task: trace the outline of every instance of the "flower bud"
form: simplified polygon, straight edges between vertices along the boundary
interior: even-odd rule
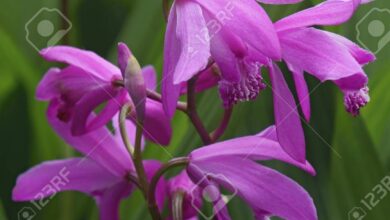
[[[118,65],[121,71],[124,80],[124,84],[134,104],[136,110],[137,116],[137,120],[142,121],[144,120],[145,113],[146,93],[146,88],[142,72],[140,65],[129,49],[126,44],[122,43],[118,43]]]

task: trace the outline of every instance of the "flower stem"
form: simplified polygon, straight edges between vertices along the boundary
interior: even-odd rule
[[[144,164],[143,166],[142,149],[142,141],[143,125],[143,121],[137,119],[136,132],[136,137],[134,149],[130,142],[127,134],[126,125],[126,121],[131,109],[131,104],[127,103],[121,108],[119,122],[122,139],[132,158],[137,175],[137,179],[135,179],[131,176],[127,177],[129,181],[136,183],[136,184],[142,192],[144,197],[148,204],[150,214],[154,220],[160,220],[161,218],[156,204],[148,200],[148,193],[149,185],[146,174]]]
[[[148,183],[146,174],[145,169],[143,165],[142,150],[141,146],[142,134],[143,126],[143,122],[137,120],[136,131],[136,139],[133,156],[133,160],[134,164],[137,174],[139,182],[142,188],[142,190],[146,198],[148,187]]]
[[[141,188],[141,186],[138,181],[137,177],[131,174],[129,174],[125,177],[127,181],[134,184],[139,188]]]
[[[220,123],[219,127],[210,134],[212,142],[213,143],[217,141],[224,133],[230,121],[232,114],[233,110],[232,106],[231,108],[225,109],[224,115]]]
[[[160,179],[164,174],[166,172],[170,169],[176,167],[180,166],[184,166],[188,164],[189,162],[189,158],[185,157],[178,157],[180,158],[175,158],[171,160],[165,164],[156,172],[151,181],[149,187],[149,191],[148,198],[149,204],[156,204],[156,200],[155,195],[158,182]]]
[[[143,121],[141,121],[137,119],[136,134],[136,142],[133,156],[133,160],[134,164],[137,174],[139,182],[142,188],[141,190],[148,204],[149,211],[151,215],[153,220],[161,220],[161,217],[157,206],[155,200],[151,202],[148,198],[149,183],[146,175],[145,168],[143,164],[142,151],[142,141],[143,125]]]
[[[162,95],[159,93],[155,91],[148,89],[146,90],[147,96],[147,97],[158,102],[162,103]],[[187,110],[187,103],[178,101],[176,109],[182,111],[182,112],[186,112]],[[115,80],[117,81],[113,81],[113,86],[116,87],[124,87],[124,81],[122,80]]]
[[[157,101],[161,103],[162,102],[162,98],[161,94],[158,93],[154,91],[147,89],[147,97],[153,100]],[[187,110],[187,103],[181,102],[179,101],[177,105],[176,109],[182,111],[182,112],[186,112]]]
[[[192,123],[196,129],[205,145],[212,143],[211,137],[210,136],[202,122],[198,114],[196,107],[196,96],[195,89],[197,77],[194,77],[188,81],[188,86],[187,103],[188,107],[187,110],[187,114],[189,117]]]
[[[119,122],[120,132],[123,142],[125,145],[130,155],[132,156],[134,152],[132,144],[131,144],[127,134],[126,123],[127,117],[131,111],[131,105],[128,103],[121,108],[120,113]]]

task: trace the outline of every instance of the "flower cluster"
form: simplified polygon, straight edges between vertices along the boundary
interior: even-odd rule
[[[124,43],[118,43],[118,66],[114,65],[94,53],[68,46],[54,46],[41,51],[42,57],[48,61],[67,64],[64,68],[50,68],[39,84],[36,93],[37,99],[49,102],[47,117],[51,126],[62,139],[86,157],[45,162],[29,170],[18,178],[13,193],[13,199],[17,201],[35,200],[46,184],[65,167],[69,172],[67,185],[60,186],[60,190],[75,190],[88,194],[96,200],[102,220],[119,219],[119,207],[121,200],[127,198],[137,188],[143,193],[153,219],[197,219],[202,213],[205,193],[213,208],[213,215],[217,219],[230,219],[226,204],[228,199],[222,193],[223,189],[238,196],[250,206],[256,219],[266,219],[271,216],[295,220],[316,220],[317,216],[313,200],[301,186],[286,176],[257,162],[269,160],[278,160],[295,166],[315,176],[315,171],[306,159],[305,139],[297,103],[277,63],[284,62],[292,74],[300,107],[305,120],[310,120],[311,111],[308,87],[305,80],[304,71],[323,81],[329,80],[335,83],[344,94],[345,109],[355,117],[369,101],[368,78],[361,67],[375,60],[375,56],[342,36],[316,28],[313,26],[337,25],[347,21],[364,0],[327,0],[320,4],[288,16],[273,23],[258,2],[269,4],[288,4],[300,2],[300,0],[197,0],[175,0],[169,12],[165,41],[163,74],[161,94],[157,92],[157,76],[152,65],[142,68],[135,57]],[[272,88],[275,124],[258,134],[223,141],[219,141],[227,126],[233,108],[238,103],[253,100],[267,87]],[[177,110],[186,113],[206,146],[193,150],[188,156],[175,158],[164,164],[159,161],[143,159],[142,152],[145,140],[168,146],[172,135],[171,120]],[[206,130],[196,111],[196,94],[217,86],[225,116],[220,125],[212,134]],[[177,165],[186,167],[181,173],[169,179],[163,177],[164,173]],[[266,83],[261,71],[267,68],[272,85]],[[167,203],[170,207],[168,216],[161,216]],[[56,192],[44,191],[44,197],[50,197]],[[187,102],[179,101],[180,96],[187,96]]]

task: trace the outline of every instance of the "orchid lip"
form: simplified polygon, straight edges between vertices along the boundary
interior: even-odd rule
[[[370,100],[369,92],[369,88],[367,86],[357,91],[350,91],[345,93],[344,102],[345,107],[347,112],[348,112],[354,116],[358,116],[360,113],[360,109],[365,106],[367,105]]]
[[[240,102],[248,101],[256,99],[260,92],[266,88],[266,86],[263,82],[263,77],[259,74],[260,70],[260,66],[256,63],[250,64],[243,64],[241,69],[244,73],[242,74],[239,82],[231,82],[227,80],[223,79],[219,82],[219,91],[225,108],[228,108]]]

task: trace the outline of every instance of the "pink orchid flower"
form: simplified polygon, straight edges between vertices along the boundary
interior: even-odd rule
[[[197,219],[195,211],[201,207],[202,196],[205,192],[216,200],[213,202],[216,219],[223,220],[230,219],[226,205],[217,187],[222,187],[245,201],[251,208],[256,219],[263,220],[271,216],[277,216],[285,219],[294,220],[317,220],[316,210],[312,199],[308,193],[298,184],[287,177],[274,170],[257,163],[255,161],[277,160],[285,162],[295,166],[315,176],[315,170],[307,161],[300,163],[287,154],[283,149],[277,139],[276,127],[272,126],[257,135],[242,137],[217,143],[194,150],[189,156],[189,164],[186,170],[187,174],[182,173],[169,181],[168,184],[171,187],[166,191],[172,196],[178,189],[185,194],[184,201],[184,213],[185,219]]]
[[[200,209],[202,205],[202,197],[201,192],[198,188],[196,184],[192,182],[186,171],[182,171],[179,175],[171,178],[167,183],[167,196],[170,202],[170,208],[175,204],[171,204],[174,202],[174,197],[176,193],[183,193],[182,211],[183,219],[188,220],[193,219],[197,219],[198,213],[197,209]]]
[[[135,188],[135,186],[128,178],[129,175],[136,175],[132,161],[121,139],[117,121],[118,115],[114,117],[113,124],[115,135],[105,127],[98,128],[84,135],[78,136],[73,136],[70,131],[71,125],[69,122],[64,122],[57,117],[58,112],[62,104],[58,100],[54,100],[50,104],[47,115],[50,124],[61,138],[72,147],[86,156],[85,158],[74,158],[45,162],[34,167],[18,177],[16,184],[13,190],[13,201],[20,201],[41,200],[45,198],[54,196],[57,193],[63,191],[78,191],[87,194],[94,198],[98,206],[101,220],[119,220],[119,207],[121,200],[128,197]],[[165,184],[164,180],[160,180],[157,187],[156,199],[160,209],[162,210],[165,196]],[[160,162],[152,160],[145,160],[144,164],[148,177],[151,178],[160,167]],[[132,141],[134,141],[135,131],[135,127],[129,120],[126,125]]]
[[[117,85],[118,81],[123,79],[120,69],[92,52],[67,46],[55,46],[43,50],[41,54],[46,60],[68,64],[64,69],[55,68],[51,68],[46,74],[39,84],[37,90],[36,95],[37,99],[52,102],[55,100],[60,103],[60,107],[58,108],[57,117],[63,121],[70,122],[72,135],[82,135],[106,125],[125,103],[130,102],[136,105],[139,103],[134,103],[123,86]],[[146,114],[144,136],[150,140],[163,145],[169,144],[172,131],[169,120],[166,116],[160,103],[147,98],[145,114]],[[142,69],[146,87],[151,90],[156,90],[156,74],[153,66],[148,66]],[[100,105],[107,103],[97,116],[92,119],[89,117]],[[135,111],[133,111],[131,116],[135,117]]]
[[[368,79],[362,68],[363,65],[375,60],[375,56],[342,36],[310,27],[314,25],[336,25],[348,20],[362,1],[358,0],[328,0],[318,5],[286,17],[275,23],[282,49],[282,57],[293,74],[294,81],[303,114],[306,120],[310,120],[310,102],[309,91],[304,76],[305,71],[323,81],[331,80],[341,89],[345,96],[344,103],[347,111],[355,116],[359,114],[360,108],[366,105],[369,101],[368,89],[367,85]],[[275,123],[277,127],[278,138],[285,151],[298,161],[305,161],[305,143],[304,134],[295,100],[282,74],[276,64],[269,65],[272,82],[274,98]]]
[[[178,99],[180,95],[181,88],[180,84],[190,79],[208,67],[210,63],[215,61],[221,71],[221,78],[219,82],[220,92],[226,107],[243,100],[254,99],[264,87],[260,73],[260,66],[267,63],[268,57],[277,61],[281,58],[279,42],[272,23],[265,11],[254,0],[235,0],[231,1],[223,0],[208,1],[204,0],[176,0],[173,5],[169,16],[165,42],[164,57],[164,65],[162,91],[164,107],[169,117],[173,116]]]
[[[345,94],[344,103],[347,111],[355,116],[359,114],[360,108],[364,106],[369,102],[368,87],[367,88],[368,78],[361,67],[375,60],[375,56],[369,51],[364,50],[354,43],[339,35],[310,27],[316,25],[337,25],[349,20],[359,5],[369,1],[353,0],[328,0],[314,7],[301,11],[282,19],[275,23],[275,27],[278,33],[281,43],[283,60],[287,63],[289,68],[293,74],[301,106],[306,119],[310,120],[310,103],[308,89],[304,77],[304,71],[308,72],[322,81],[332,80],[341,90]]]

